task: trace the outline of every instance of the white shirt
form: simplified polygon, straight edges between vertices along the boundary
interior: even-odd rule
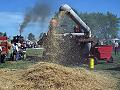
[[[19,49],[17,45],[15,46],[18,53]]]
[[[17,45],[13,45],[13,50],[19,51],[19,50]]]
[[[17,43],[18,47],[21,47],[21,43]]]
[[[2,47],[0,45],[0,51],[2,51]]]
[[[115,43],[115,47],[119,47],[119,45],[116,41]]]

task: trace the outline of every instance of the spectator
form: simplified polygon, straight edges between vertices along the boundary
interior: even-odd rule
[[[0,54],[2,51],[2,47],[0,45]]]
[[[2,60],[1,61],[2,52],[2,47],[0,45],[0,63]]]
[[[120,53],[118,51],[119,45],[117,41],[115,41],[114,46],[115,55],[118,55]]]
[[[18,46],[15,42],[13,45],[13,60],[18,60],[19,58],[19,53],[18,50],[19,52]]]
[[[17,44],[18,45],[18,49],[21,49],[21,44],[19,40]]]
[[[0,45],[0,61],[1,63],[5,63],[4,58],[5,60],[5,54],[2,53],[2,47]]]
[[[102,39],[100,42],[100,45],[104,45]]]

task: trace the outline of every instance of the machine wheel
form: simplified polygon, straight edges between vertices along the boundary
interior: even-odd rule
[[[110,57],[109,61],[106,62],[110,63],[113,63],[113,57],[111,55],[111,59]]]
[[[5,56],[6,55],[2,54],[0,56],[0,63],[5,63]]]

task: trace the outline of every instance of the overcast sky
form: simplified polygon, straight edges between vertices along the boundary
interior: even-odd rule
[[[18,32],[20,23],[22,23],[24,17],[25,11],[34,6],[34,4],[39,0],[0,0],[0,32],[7,32],[8,36],[12,36],[20,33]],[[49,16],[53,16],[51,15],[56,11],[58,11],[61,4],[65,4],[65,3],[70,5],[70,6],[74,8],[78,11],[83,12],[100,12],[107,13],[105,12],[109,11],[113,13],[119,17],[120,17],[120,0],[50,0],[52,4],[53,8],[52,14]],[[32,32],[32,33],[37,35],[38,37],[39,33],[47,31],[47,24],[44,26],[46,27],[41,29],[39,24],[35,23],[37,24],[30,23],[32,24],[29,24],[27,28],[26,27],[23,33],[24,36],[27,36],[28,33]],[[47,0],[43,0],[45,1]],[[48,22],[47,20],[46,22]]]

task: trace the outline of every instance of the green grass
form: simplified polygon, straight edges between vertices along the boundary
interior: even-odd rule
[[[24,69],[31,65],[32,65],[36,62],[33,60],[29,61],[25,60],[20,60],[18,61],[6,61],[5,63],[1,63],[0,66],[0,68],[4,68],[17,69]],[[95,70],[105,70],[109,71],[109,69],[119,68],[118,69],[120,68],[117,66],[120,66],[120,52],[119,55],[115,55],[113,52],[113,55],[112,55],[114,59],[114,63],[107,63],[104,61],[100,61],[99,59],[100,63],[101,64],[95,65]],[[113,70],[111,71],[115,71],[117,70]]]
[[[1,63],[0,66],[0,68],[4,68],[15,69],[24,69],[29,68],[27,67],[36,63],[31,61],[19,60],[21,61],[6,61],[5,63]]]
[[[30,60],[25,60],[11,61],[7,61],[4,63],[0,63],[0,68],[4,68],[15,69],[25,69],[29,67],[29,66],[34,64],[37,62],[34,60],[32,60],[33,58],[29,58],[32,59],[29,61]],[[34,49],[27,49],[26,54],[26,56],[29,56],[27,57],[31,56],[42,57],[43,51],[43,49],[36,49],[32,48]]]
[[[120,52],[119,55],[115,55],[113,52],[112,56],[114,61],[114,63],[106,63],[106,61],[100,60],[99,59],[100,64],[96,65],[95,68],[97,70],[112,70],[110,69],[114,70],[112,69],[118,68],[119,70],[120,62]]]
[[[43,53],[44,50],[42,49],[30,48],[29,47],[26,51],[26,56],[33,56],[42,57]]]

